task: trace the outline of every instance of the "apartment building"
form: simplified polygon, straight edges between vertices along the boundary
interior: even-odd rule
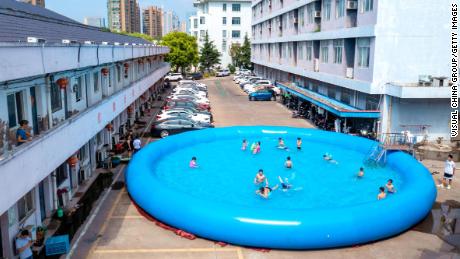
[[[163,10],[160,8],[156,6],[149,6],[143,10],[143,33],[157,39],[161,38],[163,34]]]
[[[99,17],[84,17],[83,24],[91,26],[103,28],[106,27],[105,22],[105,18]]]
[[[120,32],[120,31],[132,33],[135,32],[141,32],[140,9],[137,0],[107,0],[108,20],[108,25],[109,29]]]
[[[440,137],[449,139],[450,106],[449,67],[449,4],[435,0],[419,1],[415,0],[395,1],[367,0],[257,0],[252,2],[252,60],[256,73],[277,80],[279,86],[287,92],[305,102],[318,113],[325,114],[329,121],[339,119],[342,131],[363,129],[377,133],[395,133],[407,131],[433,139]]]
[[[34,5],[36,5],[40,6],[44,8],[45,6],[45,0],[18,0],[18,1]]]
[[[107,160],[109,151],[113,149],[145,108],[147,100],[159,93],[163,77],[171,67],[163,61],[163,56],[169,51],[167,47],[156,46],[142,39],[102,31],[97,28],[83,25],[65,17],[39,7],[34,7],[10,0],[1,0],[0,5],[0,50],[0,118],[0,258],[15,258],[14,241],[20,229],[27,228],[34,230],[39,226],[48,226],[48,233],[57,226],[47,225],[59,207],[66,211],[76,207],[86,188],[101,173],[98,168]],[[30,141],[19,145],[16,134],[21,120],[29,120],[29,128],[24,129],[31,135]]]
[[[199,47],[202,47],[205,36],[207,32],[210,40],[213,41],[221,55],[221,66],[226,67],[232,62],[229,51],[232,44],[242,44],[246,34],[250,38],[251,28],[251,1],[247,0],[234,0],[224,1],[204,0],[194,1],[194,6],[196,9],[196,15],[189,16],[191,27],[189,31],[191,35],[196,37],[198,42]]]
[[[163,36],[171,32],[180,30],[180,23],[178,15],[175,12],[171,11],[164,11],[163,16]]]

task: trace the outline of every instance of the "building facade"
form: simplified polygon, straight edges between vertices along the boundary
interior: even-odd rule
[[[163,11],[161,8],[154,6],[149,6],[143,10],[143,33],[157,39],[161,38],[163,34],[163,23],[162,25],[163,19]]]
[[[20,2],[28,3],[33,5],[37,5],[43,7],[45,7],[45,0],[17,0]]]
[[[103,28],[106,27],[105,22],[105,18],[97,17],[84,17],[83,24],[91,26]]]
[[[196,37],[200,48],[203,44],[203,40],[207,32],[210,40],[213,41],[218,50],[221,54],[221,66],[226,68],[232,62],[229,51],[232,44],[242,44],[246,34],[250,38],[251,30],[251,1],[245,0],[217,1],[211,0],[201,0],[193,2],[196,9],[196,15],[190,17],[190,22],[191,26],[190,30],[190,34]]]
[[[137,0],[107,0],[108,20],[108,26],[111,30],[120,32],[121,31],[130,33],[137,32],[141,32],[140,9]]]
[[[180,23],[179,18],[175,12],[171,11],[164,11],[163,16],[163,36],[171,32],[176,31],[180,31]]]
[[[163,56],[169,51],[167,47],[156,46],[142,39],[101,31],[93,27],[85,26],[50,11],[36,13],[20,4],[15,4],[10,0],[1,0],[0,5],[0,18],[19,25],[20,30],[0,25],[0,122],[0,231],[0,258],[15,258],[14,240],[21,229],[31,229],[34,236],[38,226],[48,227],[47,235],[51,235],[58,228],[53,217],[60,207],[67,214],[76,209],[87,188],[104,172],[100,170],[107,165],[109,155],[119,144],[142,112],[148,106],[147,102],[159,93],[163,78],[170,68],[168,64],[163,62]],[[23,119],[30,123],[24,130],[31,136],[26,143],[20,144],[16,133]],[[51,32],[56,30],[63,33],[57,35]],[[29,31],[34,31],[34,35],[29,35]],[[31,28],[44,28],[39,30]]]
[[[377,133],[391,133],[405,131],[426,136],[431,139],[441,137],[449,140],[450,106],[449,77],[449,49],[444,46],[449,37],[448,5],[435,0],[418,1],[414,0],[396,1],[358,0],[257,0],[252,2],[252,60],[256,73],[285,83],[279,85],[286,91],[297,96],[322,113],[326,112],[332,120],[338,119],[342,129],[363,129]]]

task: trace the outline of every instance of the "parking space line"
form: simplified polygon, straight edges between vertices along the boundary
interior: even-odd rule
[[[225,97],[227,96],[227,92],[226,91],[219,80],[214,81],[215,83],[215,85],[219,92],[220,96]]]
[[[157,249],[99,249],[94,251],[94,253],[105,254],[109,254],[132,253],[159,253],[174,252],[178,253],[195,252],[238,252],[238,249],[234,248],[170,248],[172,249],[166,248],[159,248]]]

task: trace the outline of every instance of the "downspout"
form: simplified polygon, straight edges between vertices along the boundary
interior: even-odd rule
[[[52,79],[50,78],[53,76],[49,75],[46,75],[45,78],[46,97],[46,102],[48,118],[48,129],[51,129],[53,125],[52,113],[51,100],[51,83]],[[53,79],[54,81],[54,76]]]

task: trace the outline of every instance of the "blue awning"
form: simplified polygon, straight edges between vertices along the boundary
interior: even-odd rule
[[[334,114],[339,117],[346,118],[380,118],[380,110],[361,110],[328,97],[314,92],[304,88],[299,87],[289,83],[283,83],[277,82],[276,85],[283,90],[288,92],[300,98],[310,102]]]

